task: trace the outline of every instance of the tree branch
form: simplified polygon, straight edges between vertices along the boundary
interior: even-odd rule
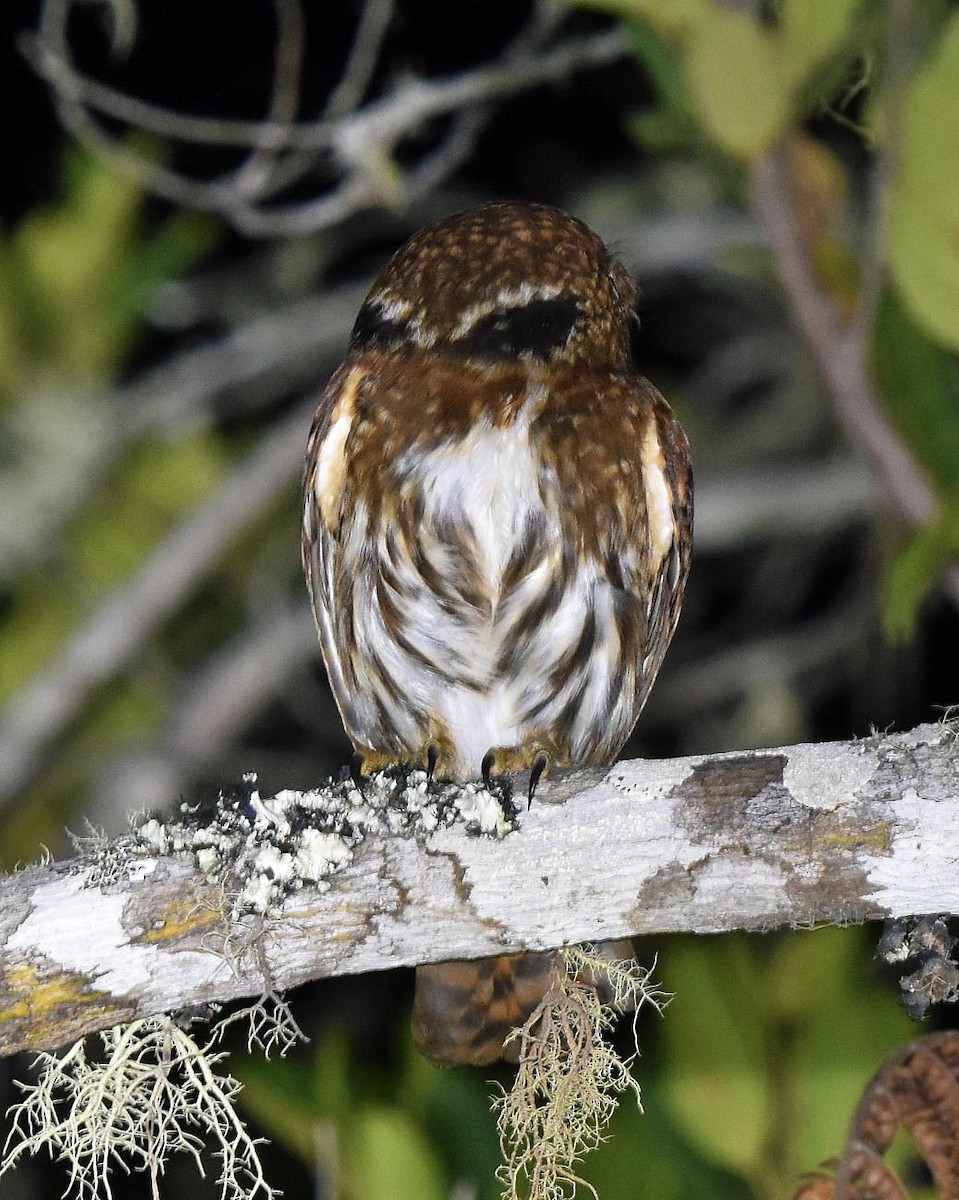
[[[954,848],[959,840],[959,748],[956,731],[946,724],[857,741],[661,761],[634,761],[565,775],[541,785],[531,811],[517,814],[518,829],[504,837],[470,836],[461,824],[409,832],[410,810],[390,804],[380,809],[381,834],[353,839],[333,879],[291,895],[275,917],[230,917],[223,887],[204,879],[188,855],[125,859],[115,843],[113,882],[104,882],[104,854],[29,868],[0,880],[0,1053],[53,1046],[100,1028],[162,1011],[257,994],[267,985],[283,989],[319,977],[651,933],[771,928],[959,910],[959,887]],[[334,788],[251,801],[258,813],[292,802],[314,814],[333,797]],[[408,829],[403,837],[381,831],[397,824]]]

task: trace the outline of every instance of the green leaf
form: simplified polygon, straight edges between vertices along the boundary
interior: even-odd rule
[[[16,281],[15,264],[7,242],[0,230],[0,405],[15,391],[20,382],[24,364],[24,338],[20,311],[16,301]]]
[[[850,32],[853,17],[861,6],[861,0],[789,0],[782,6],[780,26],[783,50],[783,63],[788,79],[794,83],[800,83],[839,48]]]
[[[4,616],[0,632],[0,703],[5,702],[18,688],[22,687],[52,653],[76,622],[75,600],[67,591],[55,588],[46,580],[34,580],[22,586]]]
[[[347,1193],[352,1200],[447,1200],[449,1193],[434,1153],[419,1127],[401,1109],[372,1104],[359,1108],[352,1118],[344,1151],[344,1172],[347,1182]]]
[[[938,516],[911,539],[893,562],[889,570],[883,597],[883,624],[887,636],[894,640],[907,639],[913,632],[921,603],[941,572],[959,557],[959,499],[953,499]]]
[[[714,4],[714,0],[581,0],[582,6],[599,8],[628,19],[637,19],[645,21],[662,36],[669,37],[683,35],[701,19],[705,11]]]
[[[861,0],[786,0],[778,26],[767,26],[742,9],[709,0],[602,0],[597,5],[638,21],[638,28],[648,27],[663,46],[682,61],[684,78],[679,84],[661,77],[656,56],[639,42],[637,49],[672,114],[694,112],[703,128],[730,155],[748,161],[760,156],[779,140],[807,98],[801,88],[835,54],[849,36]],[[644,122],[638,135],[656,146],[667,146],[679,127],[671,128],[660,119],[659,123]],[[680,92],[689,96],[682,108],[675,103]]]
[[[655,153],[686,148],[701,140],[697,124],[694,119],[682,61],[676,48],[672,43],[656,35],[646,23],[638,22],[630,26],[630,39],[637,55],[653,83],[657,96],[657,106],[643,110],[630,119],[631,132],[638,142]]]
[[[929,57],[903,96],[899,136],[894,150],[895,168],[884,231],[887,258],[905,303],[926,331],[954,350],[959,350],[959,13],[952,14],[934,54]]]
[[[8,341],[3,325],[19,328],[20,338],[32,351],[36,367],[54,368],[69,376],[108,378],[115,375],[141,324],[143,311],[156,284],[183,272],[213,245],[217,228],[212,219],[183,213],[170,218],[152,238],[143,233],[144,191],[137,182],[90,155],[74,149],[64,158],[62,198],[27,215],[11,238],[4,282],[4,306],[12,306],[12,314],[0,313],[0,342]]]
[[[413,1048],[407,1021],[404,1031],[407,1047],[402,1074],[397,1082],[395,1093],[402,1107],[425,1128],[448,1170],[475,1191],[475,1200],[498,1200],[501,1192],[494,1175],[501,1161],[498,1137],[488,1094],[489,1086],[471,1072],[459,1070],[443,1070],[429,1062]]]
[[[712,4],[704,11],[691,34],[686,59],[690,90],[705,126],[728,152],[746,160],[757,157],[773,145],[784,130],[790,117],[789,93],[783,73],[779,41],[774,33],[763,28],[745,12]]]
[[[959,367],[953,355],[928,335],[904,307],[895,294],[887,291],[882,297],[877,313],[872,345],[873,374],[882,396],[884,406],[925,469],[944,491],[959,494]]]
[[[583,1164],[583,1175],[596,1189],[601,1200],[633,1200],[637,1196],[652,1200],[689,1200],[693,1197],[711,1200],[755,1200],[755,1193],[745,1181],[723,1169],[692,1146],[682,1120],[673,1119],[662,1102],[655,1079],[649,1079],[646,1065],[641,1059],[632,1069],[646,1087],[645,1112],[639,1113],[633,1103],[620,1104],[609,1125],[608,1138]]]
[[[300,1065],[283,1059],[266,1060],[257,1053],[241,1058],[237,1055],[231,1062],[231,1072],[244,1084],[239,1099],[241,1107],[255,1118],[271,1141],[283,1147],[309,1167],[314,1163],[316,1126],[321,1119],[315,1109],[309,1072]]]
[[[240,1096],[241,1106],[255,1117],[269,1138],[292,1153],[308,1168],[315,1168],[319,1162],[333,1179],[340,1170],[338,1147],[341,1131],[349,1125],[355,1101],[351,1085],[350,1045],[343,1032],[331,1031],[316,1048],[311,1060],[298,1062],[282,1058],[267,1060],[258,1052],[232,1058],[231,1069],[244,1086]]]
[[[748,1178],[753,1178],[771,1131],[775,1110],[765,1073],[764,1029],[768,1004],[754,959],[755,947],[747,937],[736,936],[713,940],[686,938],[673,940],[661,959],[664,983],[676,995],[665,1012],[667,1043],[664,1090],[670,1113],[695,1148],[713,1161]]]
[[[898,1002],[895,987],[878,981],[870,969],[870,930],[832,927],[794,933],[783,939],[769,962],[768,975],[784,1036],[777,1074],[782,1097],[781,1106],[791,1116],[785,1148],[787,1173],[800,1174],[838,1153],[864,1085],[892,1048],[915,1034],[915,1026]]]
[[[94,159],[74,151],[65,164],[65,194],[62,202],[30,214],[15,232],[14,245],[25,294],[33,294],[40,307],[38,313],[46,354],[72,374],[97,377],[113,373],[130,332],[128,321],[118,318],[115,301],[117,278],[135,241],[143,199],[142,188],[128,177],[119,175]]]
[[[224,472],[226,457],[219,434],[206,431],[175,443],[145,443],[135,447],[115,470],[109,486],[86,508],[71,532],[70,539],[80,576],[92,594],[97,594],[128,576],[147,556],[172,523],[210,493]]]

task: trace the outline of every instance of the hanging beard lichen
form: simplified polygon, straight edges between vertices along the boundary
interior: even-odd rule
[[[632,1090],[640,1107],[640,1087],[629,1071],[638,1049],[626,1059],[619,1056],[606,1037],[619,1014],[632,1010],[634,1024],[641,1005],[648,1003],[660,1010],[666,998],[650,980],[650,974],[631,959],[609,962],[588,946],[573,946],[556,954],[548,991],[524,1025],[513,1034],[520,1044],[519,1064],[513,1087],[497,1099],[499,1133],[504,1161],[497,1174],[504,1185],[503,1200],[562,1200],[573,1195],[578,1184],[596,1191],[575,1172],[579,1160],[600,1142],[622,1092]]]

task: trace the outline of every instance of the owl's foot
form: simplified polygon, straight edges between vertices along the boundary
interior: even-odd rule
[[[483,757],[481,765],[481,773],[484,784],[488,791],[492,789],[492,776],[494,767],[496,763],[496,752],[490,748]]]
[[[540,750],[536,755],[531,766],[530,777],[528,788],[528,810],[531,807],[537,784],[544,773],[548,768],[550,764],[550,757],[545,750]]]
[[[441,751],[440,747],[436,742],[432,741],[427,744],[426,751],[426,763],[427,783],[428,787],[432,786],[437,765],[440,759]]]
[[[539,743],[515,747],[490,749],[484,756],[481,766],[481,773],[486,788],[491,788],[493,774],[509,774],[529,770],[528,799],[528,809],[531,805],[539,781],[556,760],[554,755]]]
[[[421,754],[412,756],[408,759],[382,752],[356,747],[349,766],[350,776],[361,792],[370,774],[389,768],[424,769],[427,776],[428,786],[432,786],[439,771],[439,778],[444,778],[444,762],[448,767],[452,761],[445,755],[440,741],[432,739],[424,744]]]
[[[446,781],[458,778],[456,771],[456,759],[447,740],[441,732],[437,735],[431,736],[423,745],[419,754],[414,756],[410,765],[425,770],[428,790],[432,788],[435,782]]]
[[[349,763],[349,771],[350,777],[357,788],[363,792],[371,774],[400,765],[399,757],[380,751],[376,751],[361,747],[356,747]]]

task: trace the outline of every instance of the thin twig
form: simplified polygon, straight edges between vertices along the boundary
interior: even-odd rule
[[[889,507],[910,525],[923,526],[936,516],[938,501],[933,485],[885,414],[870,378],[868,364],[870,331],[859,322],[844,324],[834,303],[817,280],[801,236],[790,183],[787,148],[782,145],[758,161],[753,169],[754,205],[774,255],[787,299],[829,386],[839,419],[851,440],[865,456]],[[959,568],[953,566],[943,574],[944,587],[954,603],[959,605]]]
[[[272,124],[287,124],[295,120],[299,105],[304,49],[304,19],[299,0],[272,0],[277,24],[277,39],[274,57],[273,87],[266,120]],[[279,153],[273,138],[265,135],[254,144],[253,151],[234,176],[234,183],[237,189],[252,200],[261,196],[275,174]]]
[[[757,162],[753,174],[755,206],[776,261],[788,301],[830,387],[840,421],[853,442],[862,451],[875,474],[886,501],[912,524],[923,524],[934,515],[937,500],[932,486],[884,414],[867,372],[867,344],[861,331],[843,324],[833,302],[817,280],[803,244],[790,185],[786,148],[780,147]]]
[[[54,90],[62,123],[76,138],[136,178],[145,188],[174,202],[218,212],[244,232],[256,236],[293,235],[328,227],[363,209],[385,204],[409,203],[419,198],[457,167],[469,153],[492,101],[628,55],[628,42],[618,29],[571,40],[548,52],[541,49],[560,19],[554,0],[536,6],[533,19],[498,62],[447,79],[406,81],[386,96],[357,111],[342,111],[349,100],[358,103],[366,89],[386,30],[391,5],[372,0],[364,10],[345,73],[324,114],[317,121],[296,123],[288,114],[295,111],[302,40],[297,0],[277,0],[279,35],[275,80],[268,117],[257,121],[197,117],[145,102],[92,79],[76,69],[65,30],[73,0],[47,0],[37,37],[23,39],[24,52]],[[209,180],[193,178],[144,156],[99,119],[105,118],[176,141],[254,148],[242,168]],[[399,141],[442,115],[458,118],[440,146],[405,174],[392,161]],[[321,167],[340,176],[331,189],[319,196],[266,208],[266,199]]]
[[[359,23],[342,77],[330,97],[322,117],[328,121],[340,118],[360,106],[366,93],[378,60],[382,45],[394,13],[395,0],[367,0],[363,7]]]

